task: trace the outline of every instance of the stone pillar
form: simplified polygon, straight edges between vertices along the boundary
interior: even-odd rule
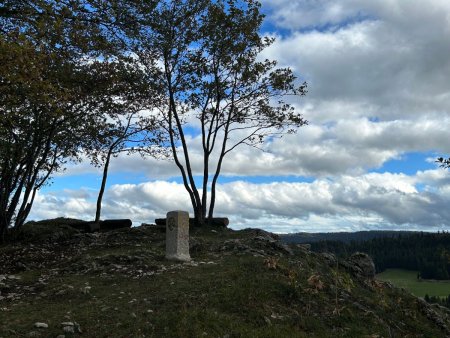
[[[188,212],[182,211],[172,211],[167,213],[166,222],[166,258],[171,260],[186,261],[190,261],[191,259],[189,253],[189,216]]]

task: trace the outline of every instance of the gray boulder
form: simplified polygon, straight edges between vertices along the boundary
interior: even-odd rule
[[[374,263],[371,257],[367,253],[356,252],[343,262],[342,264],[354,274],[359,277],[373,279],[376,272]]]

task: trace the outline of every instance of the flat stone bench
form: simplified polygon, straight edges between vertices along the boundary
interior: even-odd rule
[[[227,227],[229,224],[229,219],[227,218],[214,218],[210,219],[206,219],[204,224],[208,224],[212,226],[221,227]],[[166,224],[166,218],[158,218],[160,219],[155,219],[155,224],[161,226],[165,226]],[[189,218],[189,226],[192,227],[198,226],[195,218]]]
[[[82,222],[69,225],[81,231],[89,232],[104,231],[109,231],[122,228],[130,228],[132,225],[132,221],[129,219],[114,219],[110,220],[105,220],[97,222]]]

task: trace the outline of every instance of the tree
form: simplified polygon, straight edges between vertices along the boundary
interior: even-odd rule
[[[2,236],[12,222],[17,228],[23,224],[32,206],[36,193],[46,182],[52,173],[61,169],[67,158],[77,158],[80,147],[91,147],[92,126],[100,126],[103,120],[101,110],[114,103],[111,98],[104,97],[110,77],[103,74],[105,64],[76,65],[70,64],[51,53],[39,52],[26,45],[2,49],[5,53],[0,54],[0,63],[9,64],[8,73],[1,73],[2,84],[0,88],[2,133],[0,148],[0,202],[1,228]]]
[[[282,99],[287,95],[299,96],[306,94],[306,84],[296,84],[296,78],[289,68],[276,68],[276,61],[260,60],[260,53],[274,42],[272,38],[260,36],[259,32],[263,18],[258,1],[248,0],[241,1],[233,0],[173,0],[161,2],[142,43],[141,60],[144,64],[156,54],[161,61],[160,79],[165,93],[165,101],[160,110],[165,119],[174,160],[181,173],[184,185],[190,197],[197,223],[204,224],[206,219],[213,217],[216,197],[216,187],[225,156],[242,144],[259,148],[268,138],[294,132],[298,128],[307,123],[300,114],[296,113],[293,107]],[[186,137],[191,127],[198,127],[201,133],[202,159],[201,184],[196,183],[192,160],[192,148]],[[210,192],[210,199],[208,211],[208,196]],[[208,191],[210,181],[212,190]]]
[[[440,163],[440,166],[443,168],[450,168],[450,157],[446,159],[442,157],[439,157],[436,162]]]
[[[148,116],[142,111],[132,111],[124,114],[113,116],[114,122],[109,124],[109,128],[104,129],[104,134],[97,138],[100,144],[95,147],[95,151],[90,155],[94,164],[103,166],[102,180],[97,199],[96,208],[96,213],[94,222],[99,222],[101,214],[102,200],[106,184],[110,162],[112,157],[117,156],[121,153],[125,152],[129,154],[134,153],[140,153],[143,157],[150,156],[154,157],[163,156],[167,156],[164,150],[160,145],[163,141],[163,137],[158,130],[158,124],[154,116]]]
[[[130,2],[116,4],[86,0],[64,1],[42,0],[32,1],[17,0],[3,2],[0,6],[0,140],[0,241],[12,224],[17,227],[23,224],[31,208],[37,190],[45,184],[53,172],[60,170],[68,158],[77,158],[81,148],[92,147],[96,129],[105,125],[104,111],[109,111],[119,103],[116,82],[119,72],[116,68],[117,62],[110,62],[110,55],[121,55],[128,42],[127,33],[135,30],[133,25],[123,26],[126,22],[117,19],[135,7],[127,6]]]

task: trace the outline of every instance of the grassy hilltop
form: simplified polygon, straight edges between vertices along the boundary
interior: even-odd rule
[[[390,284],[362,276],[346,262],[336,262],[332,256],[310,252],[305,246],[288,246],[279,242],[276,235],[253,229],[234,231],[223,228],[191,229],[191,256],[194,260],[188,264],[164,260],[165,234],[163,227],[147,226],[91,234],[83,233],[69,227],[70,220],[60,220],[27,224],[14,242],[0,247],[0,337],[151,337],[396,337],[445,337],[450,334],[450,318],[445,309],[430,305],[403,290],[397,289]],[[36,323],[48,324],[43,328],[35,327]]]

